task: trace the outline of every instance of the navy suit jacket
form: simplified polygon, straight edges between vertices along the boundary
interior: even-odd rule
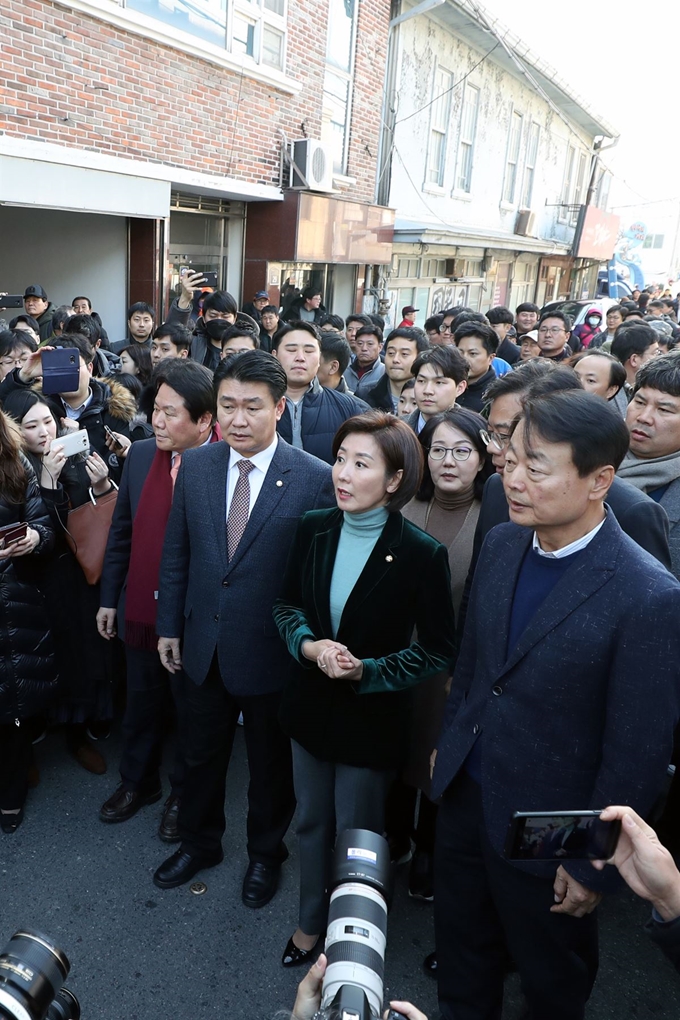
[[[223,684],[234,695],[258,695],[282,690],[294,664],[273,620],[272,607],[281,589],[287,559],[300,517],[308,510],[335,506],[330,466],[280,440],[234,558],[228,562],[226,543],[226,491],[230,449],[225,441],[185,452],[178,475],[166,533],[160,574],[157,632],[162,637],[184,638],[182,657],[185,674],[198,685],[203,684],[216,651]]]
[[[534,532],[513,523],[496,526],[485,540],[474,577],[466,626],[447,705],[432,784],[432,798],[440,797],[461,769],[476,740],[482,739],[481,775],[484,817],[490,841],[497,852],[502,855],[512,812],[601,809],[610,804],[628,804],[644,816],[662,789],[673,748],[673,732],[680,713],[680,582],[622,531],[612,512],[582,555],[568,569],[512,648],[507,644],[517,577]],[[614,868],[600,874],[588,863],[569,862],[568,869],[577,880],[596,890],[616,886]],[[539,874],[556,865],[520,864]]]

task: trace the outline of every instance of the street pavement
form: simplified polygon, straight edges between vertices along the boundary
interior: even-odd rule
[[[247,863],[245,841],[247,769],[242,730],[238,732],[227,787],[227,826],[224,864],[198,875],[209,886],[204,896],[193,895],[187,887],[162,892],[151,883],[154,870],[172,850],[158,840],[156,831],[163,802],[144,809],[126,824],[106,825],[98,820],[98,809],[117,784],[118,735],[115,730],[110,740],[100,745],[109,761],[109,774],[100,778],[85,773],[68,757],[62,732],[51,733],[36,749],[42,782],[30,795],[24,825],[12,836],[0,834],[0,944],[20,927],[34,927],[49,935],[67,954],[73,967],[68,982],[81,1001],[83,1020],[264,1020],[293,1007],[296,985],[305,971],[283,969],[279,959],[296,924],[297,866],[294,825],[287,842],[292,856],[284,866],[279,893],[267,907],[256,912],[241,905],[240,888]],[[626,891],[601,907],[601,968],[587,1014],[589,1020],[676,1020],[680,1015],[680,977],[641,930],[649,915],[649,908]],[[432,907],[408,898],[406,866],[399,870],[388,934],[386,981],[389,995],[411,1000],[432,1019],[438,1017],[435,982],[421,971],[421,960],[433,948]],[[504,1020],[520,1020],[522,1006],[516,974],[508,979]]]

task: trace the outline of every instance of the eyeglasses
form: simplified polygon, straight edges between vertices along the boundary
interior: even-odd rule
[[[542,327],[538,329],[538,335],[557,335],[561,333],[567,331],[562,327]]]
[[[480,430],[479,434],[482,441],[486,446],[493,445],[500,452],[502,452],[511,439],[511,435],[503,434],[493,431]]]
[[[447,325],[443,323],[439,326],[439,330],[438,328],[439,333],[451,333],[451,324]]]
[[[467,461],[473,451],[471,447],[460,447],[448,448],[437,445],[429,448],[429,456],[436,461],[441,461],[445,459],[446,454],[450,452],[455,460],[460,461]]]

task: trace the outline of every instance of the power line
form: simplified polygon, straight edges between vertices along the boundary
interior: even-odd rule
[[[468,72],[451,86],[417,110],[395,121],[394,127],[408,120],[417,115],[451,92],[466,80],[487,58],[501,43],[499,39],[492,48],[478,60]]]

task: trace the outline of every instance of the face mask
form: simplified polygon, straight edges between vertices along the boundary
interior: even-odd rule
[[[593,326],[594,327],[598,325],[599,325],[600,320],[596,317],[590,317],[587,321],[589,325]]]

